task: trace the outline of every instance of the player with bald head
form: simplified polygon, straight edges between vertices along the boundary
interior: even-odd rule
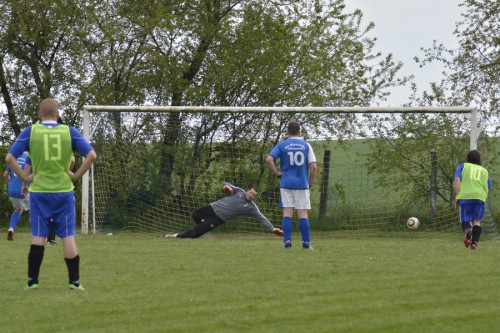
[[[38,114],[41,119],[41,123],[30,126],[23,130],[6,156],[6,162],[15,174],[26,183],[32,182],[29,188],[30,196],[30,221],[32,236],[32,241],[28,258],[28,282],[27,289],[37,289],[39,284],[39,273],[43,258],[45,242],[49,232],[49,221],[55,222],[56,232],[63,242],[63,251],[69,275],[69,288],[73,290],[85,290],[79,280],[79,263],[80,259],[75,241],[76,215],[75,208],[74,187],[73,183],[81,178],[89,169],[97,157],[95,152],[89,143],[78,130],[71,126],[58,123],[59,111],[57,101],[48,97],[41,102]],[[25,174],[16,160],[24,151],[28,151],[31,159],[32,175]],[[70,169],[73,151],[77,152],[86,158],[74,174]]]
[[[58,103],[55,99],[49,98],[43,100],[40,104],[39,113],[40,118],[44,117],[44,118],[48,120],[48,119],[57,120],[57,119],[59,115]]]

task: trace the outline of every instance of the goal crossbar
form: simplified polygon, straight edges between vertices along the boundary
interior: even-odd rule
[[[259,107],[240,107],[218,106],[137,106],[85,105],[83,111],[96,112],[125,112],[129,111],[142,112],[202,112],[206,113],[217,112],[240,113],[275,113],[292,113],[296,112],[313,113],[322,113],[326,112],[331,113],[468,113],[477,112],[477,108],[473,107],[284,107]]]

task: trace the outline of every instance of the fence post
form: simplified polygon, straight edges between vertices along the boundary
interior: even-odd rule
[[[320,186],[320,197],[319,218],[321,219],[325,216],[327,204],[328,196],[329,180],[330,162],[331,150],[325,150],[324,152],[323,165],[323,169]]]
[[[437,190],[438,192],[437,179],[438,166],[437,159],[437,153],[434,149],[430,151],[431,157],[430,182],[430,216],[429,225],[431,228],[435,220],[437,207]]]

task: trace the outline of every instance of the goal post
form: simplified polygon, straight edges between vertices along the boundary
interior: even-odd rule
[[[280,226],[279,208],[276,203],[276,185],[270,177],[263,160],[274,144],[284,138],[283,127],[292,117],[306,124],[314,124],[316,131],[311,130],[307,139],[315,141],[313,148],[322,154],[327,141],[334,137],[329,131],[336,124],[347,124],[341,118],[345,115],[410,114],[469,114],[469,149],[477,149],[479,132],[477,120],[477,109],[473,107],[269,107],[114,106],[86,105],[83,110],[83,135],[97,148],[98,160],[82,180],[82,214],[81,230],[82,234],[97,233],[110,228],[121,228],[150,233],[175,232],[191,227],[190,213],[201,204],[207,204],[223,195],[216,191],[222,180],[234,182],[236,186],[244,187],[256,182],[262,189],[258,204],[265,216],[272,215],[275,226]],[[356,211],[351,208],[350,198],[338,199],[345,194],[343,181],[334,181],[324,195],[331,192],[336,201],[326,200],[322,193],[312,193],[313,201],[327,203],[333,211],[351,210],[342,213],[357,223],[365,219],[375,223],[367,229],[374,229],[383,217],[377,217],[363,207]],[[227,223],[222,229],[239,231],[262,232],[262,226],[250,219],[235,224]],[[332,224],[320,221],[320,230],[337,230],[341,222]],[[399,225],[404,215],[392,218]],[[366,169],[362,170],[357,178],[365,177]],[[357,225],[340,228],[361,228]],[[343,216],[337,218],[344,221],[347,217]],[[322,156],[317,156],[318,162],[322,161]],[[317,181],[323,177],[318,174]],[[332,165],[333,170],[339,166]],[[345,171],[354,173],[352,169]],[[357,183],[357,179],[349,182]]]

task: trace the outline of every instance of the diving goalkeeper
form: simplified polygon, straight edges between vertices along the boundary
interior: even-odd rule
[[[223,189],[227,195],[223,198],[197,209],[193,212],[192,217],[196,224],[193,228],[183,233],[171,234],[166,234],[164,238],[197,238],[225,223],[226,221],[239,216],[251,216],[259,221],[270,231],[280,237],[284,236],[282,230],[275,228],[271,222],[261,213],[258,207],[253,200],[257,197],[258,193],[255,188],[251,188],[246,192],[241,188],[234,186],[229,183],[223,183]]]

